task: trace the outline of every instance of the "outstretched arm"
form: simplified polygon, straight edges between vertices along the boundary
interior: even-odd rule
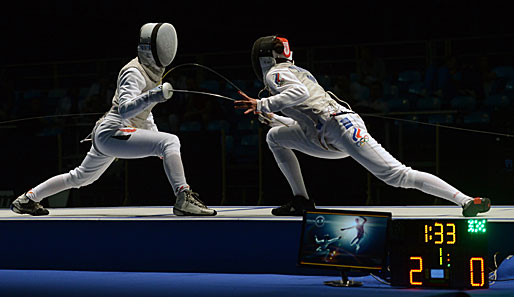
[[[306,86],[301,82],[298,79],[289,69],[271,69],[266,76],[266,84],[274,95],[262,99],[257,102],[257,112],[274,112],[300,104],[309,98],[310,94]]]
[[[342,238],[341,237],[340,235],[339,237],[333,238],[329,240],[328,241],[329,244],[334,242]]]
[[[288,70],[281,69],[279,70],[271,70],[266,76],[266,85],[269,85],[275,95],[269,97],[263,98],[259,100],[248,96],[242,92],[238,92],[244,99],[235,101],[235,108],[240,109],[246,109],[245,114],[252,112],[257,113],[261,112],[270,113],[282,110],[282,109],[297,105],[309,98],[310,94],[306,86],[298,80],[298,79],[293,73]]]
[[[165,83],[143,93],[141,92],[146,86],[145,80],[141,73],[135,68],[129,68],[120,75],[118,82],[118,95],[119,105],[118,109],[122,119],[130,119],[143,111],[153,105],[168,100],[173,95],[171,84]]]

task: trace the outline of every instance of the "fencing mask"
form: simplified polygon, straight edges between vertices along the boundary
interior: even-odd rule
[[[177,49],[177,37],[175,29],[170,23],[147,23],[141,27],[138,48],[138,56],[141,64],[145,65],[152,68],[156,67],[163,68],[169,65],[175,57]]]
[[[251,53],[252,66],[256,75],[261,82],[269,70],[269,69],[277,63],[277,61],[292,61],[292,51],[290,50],[288,40],[282,37],[280,37],[276,36],[267,36],[259,38],[254,42]]]

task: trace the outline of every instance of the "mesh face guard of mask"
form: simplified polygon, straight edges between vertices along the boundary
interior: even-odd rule
[[[178,45],[177,36],[175,29],[170,23],[147,23],[141,27],[138,49],[138,56],[142,63],[147,65],[148,64],[163,68],[171,64],[176,54]]]

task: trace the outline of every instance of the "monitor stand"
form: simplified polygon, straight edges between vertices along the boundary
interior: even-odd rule
[[[340,271],[341,275],[341,279],[340,280],[332,281],[325,281],[324,284],[328,286],[341,287],[359,287],[363,285],[363,283],[361,282],[355,281],[348,279],[348,276],[346,272],[346,271],[341,270],[343,271]]]

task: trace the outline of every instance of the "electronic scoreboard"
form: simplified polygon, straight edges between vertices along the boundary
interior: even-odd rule
[[[470,289],[477,288],[489,288],[489,283],[486,259],[488,254],[487,225],[487,219],[399,219],[393,220],[390,237],[390,260],[391,286],[464,288]]]

